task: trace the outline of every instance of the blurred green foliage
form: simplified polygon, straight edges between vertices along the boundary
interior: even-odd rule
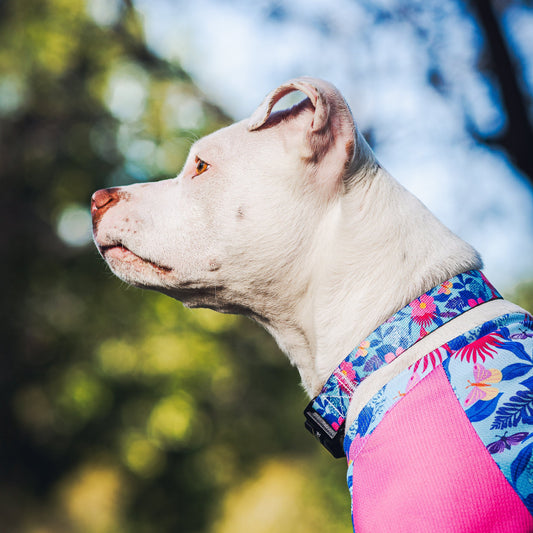
[[[111,275],[90,242],[89,198],[100,187],[174,176],[180,169],[191,141],[230,122],[225,115],[207,101],[180,67],[161,60],[145,47],[138,17],[128,2],[85,2],[81,0],[0,1],[0,134],[1,216],[2,342],[0,356],[0,531],[28,533],[76,533],[246,531],[351,531],[344,461],[334,462],[304,430],[301,412],[306,400],[297,375],[265,332],[249,321],[204,310],[190,311],[165,296],[128,288]]]

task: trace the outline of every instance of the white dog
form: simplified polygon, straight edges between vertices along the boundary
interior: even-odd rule
[[[132,285],[161,291],[191,306],[251,316],[267,329],[300,372],[305,389],[314,400],[306,410],[308,426],[337,457],[343,445],[349,461],[349,485],[353,495],[353,522],[357,531],[533,531],[532,486],[525,481],[531,446],[525,416],[512,426],[501,422],[495,434],[477,426],[493,421],[518,392],[499,385],[527,379],[526,364],[531,345],[515,361],[495,353],[506,343],[532,340],[525,312],[504,302],[480,272],[481,262],[476,251],[441,224],[424,206],[381,167],[355,125],[346,101],[332,85],[320,80],[299,77],[272,91],[251,118],[213,133],[193,144],[183,171],[173,180],[96,191],[92,203],[95,244],[115,274]],[[283,96],[298,89],[308,98],[289,110],[272,113],[272,108]],[[504,346],[504,354],[515,353]]]

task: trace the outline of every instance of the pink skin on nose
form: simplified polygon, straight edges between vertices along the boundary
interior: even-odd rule
[[[122,198],[124,197],[124,193],[121,193],[119,188],[100,189],[94,193],[91,199],[91,213],[93,221],[93,228],[96,230],[98,223],[107,210],[115,204]]]

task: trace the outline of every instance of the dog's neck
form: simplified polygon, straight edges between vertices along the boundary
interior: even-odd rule
[[[350,191],[330,208],[316,237],[315,244],[307,271],[307,278],[286,289],[287,302],[292,304],[285,307],[277,305],[274,313],[259,318],[299,370],[304,387],[311,396],[316,395],[335,368],[352,349],[357,346],[378,326],[403,306],[438,284],[462,272],[481,267],[481,261],[475,250],[440,223],[422,203],[406,190],[384,170],[378,167],[373,176],[353,180]],[[299,297],[289,294],[292,289],[300,293]]]

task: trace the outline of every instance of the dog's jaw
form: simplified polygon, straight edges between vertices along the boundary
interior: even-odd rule
[[[126,277],[125,281],[132,284],[141,284],[143,287],[148,285],[146,281],[142,282],[138,280],[145,280],[150,276],[149,272],[154,272],[158,277],[159,284],[161,283],[160,278],[168,275],[172,272],[172,268],[162,265],[141,257],[130,250],[121,244],[99,247],[101,254],[115,274],[124,279]]]

